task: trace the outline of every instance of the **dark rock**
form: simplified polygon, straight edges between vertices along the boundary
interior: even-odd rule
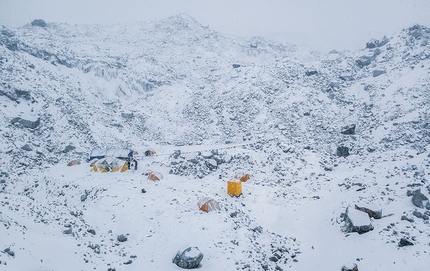
[[[260,226],[257,226],[251,230],[255,232],[257,233],[261,233],[260,234],[263,232],[263,228]]]
[[[13,37],[14,35],[14,33],[8,30],[4,29],[0,31],[0,33],[5,36],[11,38],[9,37]]]
[[[63,234],[72,234],[72,228],[70,228],[68,229],[63,231]]]
[[[407,216],[403,215],[401,218],[401,220],[405,220],[411,222],[411,223],[415,221],[414,220],[413,218],[408,218]]]
[[[67,145],[63,151],[63,153],[67,153],[77,148],[71,145],[68,145],[68,147]]]
[[[416,210],[411,214],[418,218],[423,218],[423,214],[420,212]]]
[[[117,239],[119,242],[124,242],[128,240],[128,238],[124,235],[122,234],[118,236]]]
[[[237,216],[238,212],[236,211],[237,212],[230,213],[230,217],[235,218]]]
[[[146,191],[143,187],[141,190],[142,193],[146,193]]]
[[[96,254],[100,254],[100,245],[96,244],[91,244],[87,246],[92,249]]]
[[[355,209],[363,212],[367,213],[370,218],[379,219],[383,218],[382,217],[382,210],[374,211],[364,207],[360,207],[356,205],[355,204]]]
[[[416,189],[412,194],[412,202],[415,206],[420,208],[424,208],[424,201],[428,201],[428,199],[425,195],[421,193],[420,189]]]
[[[375,151],[377,149],[373,147],[367,147],[367,151],[371,153]]]
[[[9,49],[11,51],[16,51],[18,50],[18,46],[17,42],[10,42],[6,44],[7,49]]]
[[[355,130],[356,126],[355,124],[353,124],[346,126],[342,127],[342,129],[341,134],[348,135],[353,135],[355,134]]]
[[[19,117],[15,117],[17,118],[13,118],[11,121],[12,124],[16,124],[17,123],[23,127],[30,128],[30,129],[34,129],[38,127],[40,123],[40,118],[39,118],[35,121],[26,120]]]
[[[375,49],[373,55],[375,57],[381,54],[381,50],[379,49]]]
[[[89,194],[90,193],[86,190],[84,194],[80,196],[82,197],[80,198],[83,203],[87,198]]]
[[[414,245],[412,242],[405,238],[403,238],[399,241],[398,245],[399,247],[410,246]]]
[[[306,71],[305,73],[307,76],[311,76],[317,74],[318,72],[314,70],[310,71]]]
[[[31,24],[33,26],[46,27],[46,24],[44,20],[40,19],[35,19],[37,20],[33,20]]]
[[[217,165],[218,165],[217,161],[213,159],[207,159],[206,161],[205,159],[205,164],[209,169],[213,171],[217,169]]]
[[[97,234],[96,233],[94,229],[88,229],[87,232],[92,234],[93,235]]]
[[[357,60],[356,61],[357,67],[358,65],[361,69],[362,68],[371,64],[371,62],[373,59],[372,57],[364,56],[361,57]]]
[[[367,49],[371,49],[376,48],[378,43],[379,43],[379,41],[375,39],[372,39],[372,40],[366,43],[366,47]]]
[[[232,67],[234,68],[238,68],[242,65],[238,64],[232,64]]]
[[[15,252],[11,250],[9,249],[11,248],[6,248],[3,252],[8,254],[9,255],[13,257],[15,256]]]
[[[342,271],[358,271],[358,267],[357,264],[353,263],[355,264],[353,264],[350,266],[343,266],[341,270]]]
[[[348,147],[340,146],[341,147],[337,147],[337,156],[342,157],[346,157],[350,155],[349,153],[349,149]]]
[[[385,45],[389,42],[389,40],[385,35],[382,40],[378,42],[377,46],[380,47],[381,47]]]
[[[178,159],[180,157],[181,153],[181,151],[179,150],[175,150],[171,156],[170,157],[174,159]]]
[[[345,81],[353,81],[354,79],[355,78],[351,75],[343,75],[339,76],[339,78]]]
[[[126,118],[124,119],[129,119],[129,120],[133,119],[134,115],[133,113],[121,113],[121,117]]]
[[[176,264],[179,267],[186,269],[193,269],[199,267],[200,263],[203,259],[203,255],[197,247],[190,247],[182,251],[178,251],[175,257],[173,258],[172,263]]]
[[[269,260],[273,262],[276,262],[280,259],[276,258],[278,257],[273,256],[269,257]]]
[[[386,71],[384,70],[374,70],[372,74],[374,78],[375,77],[376,77],[386,73]]]
[[[127,260],[129,261],[123,263],[126,265],[133,263],[132,262],[132,260]]]
[[[31,146],[29,144],[26,144],[20,148],[26,151],[32,151],[33,150]]]

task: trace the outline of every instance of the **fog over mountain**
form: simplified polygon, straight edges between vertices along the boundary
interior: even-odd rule
[[[364,42],[361,50],[318,53],[298,45],[281,43],[259,37],[245,38],[222,35],[185,13],[157,21],[148,22],[77,25],[36,20],[18,28],[1,27],[0,32],[0,229],[0,265],[7,270],[179,270],[172,260],[178,249],[197,246],[203,254],[200,270],[353,270],[355,265],[360,270],[425,270],[429,269],[430,163],[430,89],[430,29],[422,25],[412,25],[391,36],[381,36]],[[99,148],[125,148],[139,153],[137,170],[105,173],[95,172],[89,161],[90,151]],[[250,174],[251,178],[242,184],[243,194],[234,198],[226,193],[227,181],[240,173]],[[219,203],[220,209],[207,213],[198,210],[197,203],[202,197],[211,197]],[[145,175],[149,171],[158,171],[164,178],[154,182]],[[147,149],[155,150],[156,156],[143,156]],[[66,166],[72,160],[80,160],[80,166]]]

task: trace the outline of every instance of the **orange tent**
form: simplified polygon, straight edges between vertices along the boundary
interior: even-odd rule
[[[158,172],[148,171],[146,174],[150,180],[157,181],[161,180],[163,177],[163,175],[162,174]]]
[[[239,179],[241,182],[245,182],[250,179],[250,178],[249,174],[248,174],[238,173],[240,174],[236,174],[235,178]]]
[[[77,160],[73,160],[71,161],[66,165],[69,166],[80,165],[81,163],[81,162]]]
[[[199,210],[206,212],[209,212],[215,210],[221,210],[221,208],[218,202],[213,199],[209,197],[205,197],[201,199],[200,199],[197,204],[199,208]]]

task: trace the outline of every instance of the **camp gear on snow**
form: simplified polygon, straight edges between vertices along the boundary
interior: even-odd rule
[[[201,199],[200,199],[197,204],[199,208],[199,210],[206,212],[212,211],[215,210],[221,210],[219,203],[213,199],[209,197],[205,197]]]
[[[127,159],[127,165],[129,169],[132,169],[137,170],[138,164],[138,162],[133,158],[129,158],[131,159]]]
[[[242,182],[238,179],[235,178],[230,180],[227,183],[227,193],[231,196],[240,196],[242,193]]]
[[[93,167],[94,171],[96,172],[100,171],[101,172],[116,172],[118,171],[123,172],[127,170],[128,170],[128,162],[114,157],[107,157],[107,158],[97,161]]]

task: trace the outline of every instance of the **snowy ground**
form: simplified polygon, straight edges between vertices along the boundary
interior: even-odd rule
[[[405,214],[409,215],[415,209],[407,192],[407,171],[389,178],[385,176],[399,166],[430,159],[424,154],[394,162],[383,158],[372,166],[365,162],[353,168],[349,165],[359,158],[343,159],[334,171],[324,171],[309,154],[307,169],[296,182],[287,187],[255,183],[261,176],[250,173],[251,179],[243,184],[243,195],[234,198],[226,194],[227,181],[233,176],[210,175],[199,179],[169,174],[168,156],[145,157],[139,161],[139,170],[122,173],[97,173],[86,163],[71,167],[61,164],[18,180],[8,187],[9,193],[0,193],[3,251],[0,255],[2,270],[109,270],[179,270],[171,261],[177,251],[190,246],[197,246],[204,255],[200,270],[264,270],[261,263],[267,264],[267,270],[275,270],[276,266],[285,270],[340,270],[343,265],[357,264],[360,270],[427,270],[430,266],[428,221],[417,219],[412,223],[399,218]],[[384,215],[391,215],[378,220],[373,220],[374,230],[364,234],[342,232],[341,213],[354,204],[382,210]],[[197,208],[198,199],[206,196],[211,197],[220,203],[222,210],[206,213]],[[159,181],[148,180],[144,174],[148,170],[160,172],[165,177]],[[279,262],[267,260],[274,255],[273,248],[286,248]],[[397,247],[401,237],[414,238],[415,246]],[[260,156],[258,152],[242,150],[256,158]],[[128,240],[122,243],[116,238],[124,234]],[[350,189],[345,185],[350,179],[355,179]],[[242,152],[239,147],[230,152]],[[362,185],[354,187],[354,182]]]

